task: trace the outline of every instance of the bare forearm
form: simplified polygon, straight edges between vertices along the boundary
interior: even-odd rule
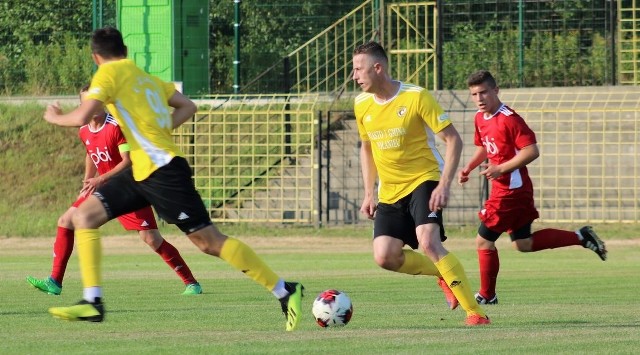
[[[445,161],[443,170],[441,175],[440,184],[443,184],[445,186],[450,186],[453,179],[454,179],[460,160],[463,144],[461,139],[458,134],[451,134],[446,139],[446,144]]]
[[[533,144],[522,149],[510,160],[500,165],[500,170],[502,174],[506,174],[523,167],[538,158],[539,154],[539,151],[536,144]]]
[[[360,152],[361,164],[361,168],[365,193],[366,196],[373,196],[375,183],[377,176],[377,172],[370,147],[365,145],[368,144],[363,142]]]
[[[486,160],[487,156],[486,151],[484,147],[476,146],[476,149],[474,153],[470,159],[467,163],[462,169],[465,174],[468,174]]]

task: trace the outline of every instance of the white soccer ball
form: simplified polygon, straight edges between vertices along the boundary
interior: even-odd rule
[[[328,327],[345,326],[350,320],[353,313],[353,308],[351,300],[346,293],[333,289],[329,289],[319,294],[314,301],[312,311],[318,325],[323,328]]]

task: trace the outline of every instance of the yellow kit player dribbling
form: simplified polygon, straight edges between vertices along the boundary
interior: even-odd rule
[[[442,210],[448,203],[451,183],[460,160],[462,141],[457,131],[442,109],[425,89],[390,79],[388,72],[388,58],[382,46],[374,41],[356,47],[353,56],[353,78],[363,91],[355,100],[355,113],[361,140],[361,164],[365,194],[360,211],[374,222],[373,252],[376,263],[386,270],[413,275],[435,275],[451,309],[455,309],[459,304],[467,313],[465,324],[472,326],[490,324],[489,318],[474,298],[465,271],[455,255],[446,250],[441,242],[446,239],[442,218]],[[446,154],[443,158],[435,148],[435,136],[446,142]],[[378,184],[377,203],[374,189],[377,178]],[[403,248],[404,244],[410,246],[412,250]]]

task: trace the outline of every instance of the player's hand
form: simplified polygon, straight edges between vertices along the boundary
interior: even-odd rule
[[[80,196],[82,197],[86,197],[93,193],[95,191],[95,187],[91,185],[87,184],[84,184],[84,185],[80,192]]]
[[[97,176],[97,177],[90,178],[85,180],[83,180],[83,184],[89,188],[91,188],[93,193],[93,190],[97,189],[103,183],[103,179],[101,176]]]
[[[377,207],[373,199],[365,197],[361,206],[360,211],[363,214],[369,219],[371,220],[375,219],[375,214]]]
[[[442,209],[446,207],[448,203],[450,193],[449,188],[439,184],[432,192],[431,197],[429,203],[429,209],[432,211],[437,211]]]
[[[463,169],[459,171],[458,178],[458,183],[459,185],[463,185],[464,183],[468,182],[469,178],[469,172]]]
[[[496,165],[488,163],[484,163],[480,165],[484,170],[480,170],[480,174],[485,176],[488,180],[492,180],[497,178],[501,176],[502,172],[499,166],[500,165]]]
[[[43,117],[47,122],[52,123],[56,123],[58,116],[62,114],[62,111],[60,107],[58,102],[54,102],[56,103],[47,106],[44,113]]]

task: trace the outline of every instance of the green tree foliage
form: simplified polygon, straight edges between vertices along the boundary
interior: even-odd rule
[[[74,1],[72,7],[67,0],[5,0],[0,3],[0,77],[0,94],[25,93],[34,94],[57,93],[68,93],[77,91],[78,82],[86,82],[90,74],[91,62],[86,46],[92,27],[92,10],[91,1]]]
[[[484,28],[478,28],[472,23],[458,25],[453,29],[451,39],[445,42],[443,46],[444,76],[443,85],[445,89],[464,89],[467,76],[475,70],[486,69],[495,73],[502,87],[540,87],[563,86],[599,85],[605,84],[607,43],[600,35],[595,35],[587,51],[580,45],[580,34],[576,31],[566,31],[555,34],[551,32],[537,32],[529,42],[524,44],[524,67],[519,69],[518,31],[508,23],[492,23],[486,24]],[[520,84],[519,71],[523,71],[523,85]]]
[[[604,17],[603,0],[575,0],[544,2],[525,2],[527,17],[525,23],[524,68],[519,68],[519,33],[516,1],[444,1],[444,10],[440,20],[445,22],[443,28],[443,51],[442,56],[444,89],[464,88],[465,77],[474,69],[485,68],[495,72],[503,87],[535,86],[601,85],[610,82],[612,36],[593,22]],[[42,0],[3,0],[0,4],[0,95],[37,94],[75,94],[78,87],[88,81],[93,65],[88,53],[88,42],[92,27],[92,1]],[[330,3],[314,0],[275,0],[269,1],[241,0],[240,33],[240,87],[248,92],[277,92],[283,90],[283,57],[309,40],[362,2],[354,0],[335,0]],[[210,76],[212,93],[233,93],[235,40],[234,35],[234,1],[210,1]],[[115,25],[115,0],[102,0],[102,25]],[[347,63],[350,59],[350,53],[346,53],[342,58]],[[258,85],[248,85],[257,78]],[[415,43],[406,43],[412,49]]]
[[[264,91],[282,91],[282,58],[300,46],[358,5],[360,1],[348,0],[332,1],[330,7],[324,2],[313,0],[288,1],[278,0],[268,2],[256,0],[242,0],[241,5],[240,41],[241,49],[241,85],[245,84],[273,66],[277,68],[261,81],[264,85],[258,88]],[[235,42],[234,33],[234,7],[232,1],[210,1],[211,37],[210,37],[212,80],[212,90],[216,92],[231,92],[233,83],[233,67]]]

